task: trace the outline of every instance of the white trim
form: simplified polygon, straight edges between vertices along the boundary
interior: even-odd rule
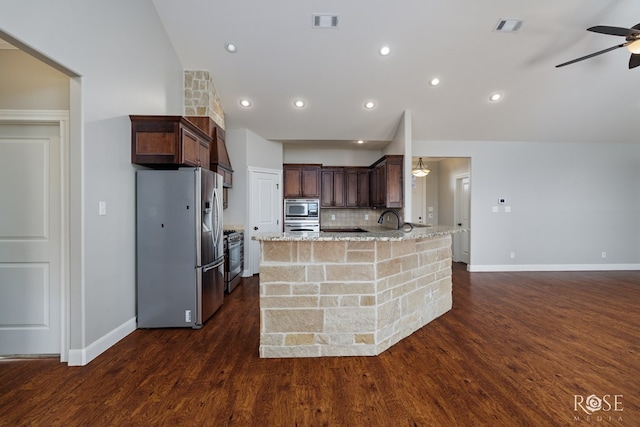
[[[469,264],[466,271],[473,272],[523,272],[546,271],[617,271],[640,270],[640,264],[577,264],[523,265],[473,265]]]
[[[134,331],[135,331],[137,326],[136,317],[134,317],[108,333],[83,349],[75,349],[69,350],[69,355],[68,366],[84,366],[103,353],[118,342]]]
[[[69,127],[69,120],[70,114],[68,110],[18,110],[0,109],[0,122],[13,123],[57,123],[59,127],[60,145],[60,156],[61,208],[61,220],[60,229],[61,233],[60,252],[61,256],[60,275],[61,292],[60,311],[60,362],[68,362],[70,343],[70,297],[69,254],[70,249],[69,226],[69,152],[70,148]]]
[[[35,122],[39,121],[47,123],[62,121],[69,121],[69,111],[65,110],[14,110],[4,109],[0,111],[0,120],[5,121],[31,122]]]

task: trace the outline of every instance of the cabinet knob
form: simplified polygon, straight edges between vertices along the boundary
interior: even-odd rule
[[[254,230],[258,230],[258,227],[256,226],[253,227]]]

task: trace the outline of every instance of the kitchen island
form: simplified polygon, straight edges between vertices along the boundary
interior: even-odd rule
[[[267,358],[377,355],[452,308],[451,254],[451,233],[467,230],[442,226],[428,227],[415,226],[411,231],[391,230],[380,227],[364,227],[362,232],[276,233],[262,233],[253,237],[260,242],[260,357]]]

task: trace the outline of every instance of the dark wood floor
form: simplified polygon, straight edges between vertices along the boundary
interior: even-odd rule
[[[640,272],[468,273],[457,263],[454,268],[454,309],[378,356],[311,359],[258,359],[259,322],[257,278],[246,279],[226,300],[222,308],[201,330],[137,330],[85,367],[69,367],[54,360],[0,361],[0,425],[5,426],[156,426],[473,426],[640,425]],[[609,403],[618,395],[618,411],[595,411],[590,417],[576,402],[592,395]]]

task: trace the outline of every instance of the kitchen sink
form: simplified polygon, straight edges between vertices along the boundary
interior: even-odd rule
[[[360,228],[355,227],[357,228],[330,228],[324,229],[321,231],[326,232],[337,233],[335,232],[342,233],[359,233],[368,232],[367,230]]]

